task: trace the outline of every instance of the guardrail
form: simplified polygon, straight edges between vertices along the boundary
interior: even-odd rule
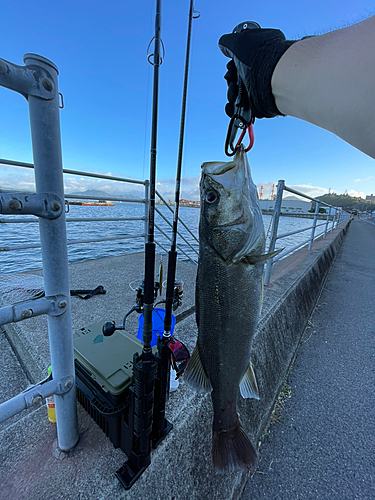
[[[70,450],[77,442],[79,437],[77,411],[70,297],[63,184],[57,68],[52,62],[41,56],[33,54],[26,54],[23,59],[26,66],[18,66],[0,58],[0,85],[24,96],[28,101],[34,163],[36,193],[29,195],[22,193],[1,194],[0,212],[7,215],[14,214],[31,214],[38,217],[42,256],[45,297],[18,303],[0,308],[0,325],[22,320],[45,313],[48,318],[48,331],[53,378],[45,380],[0,405],[0,422],[33,405],[37,405],[47,396],[54,394],[57,423],[58,446],[65,451]]]
[[[150,201],[149,194],[149,180],[144,181],[120,177],[74,170],[68,169],[63,169],[64,174],[74,175],[82,177],[88,177],[125,183],[131,183],[144,186],[144,199],[134,197],[118,196],[114,196],[110,195],[105,197],[97,196],[77,195],[65,194],[65,198],[69,214],[69,200],[82,200],[123,202],[145,204],[144,217],[108,217],[104,218],[96,217],[79,218],[66,216],[66,223],[79,222],[97,222],[101,221],[110,222],[133,222],[135,221],[144,222],[144,231],[139,233],[125,236],[117,236],[111,237],[107,234],[103,237],[75,240],[68,240],[66,245],[73,245],[106,241],[111,241],[142,238],[146,241],[147,237],[148,218]],[[0,246],[0,252],[4,252],[31,249],[41,248],[41,244],[33,244],[16,245]],[[0,224],[38,223],[38,218],[15,218],[7,219],[0,219]],[[31,169],[35,168],[33,164],[0,158],[0,164],[10,166]],[[186,238],[181,231],[178,231],[178,236],[192,251],[194,255],[198,256],[198,251]],[[191,231],[179,216],[179,221],[182,226],[198,246],[198,239]],[[159,217],[172,229],[172,224],[156,205],[155,210]],[[180,245],[177,245],[178,250],[188,259],[197,266],[197,260],[188,255]],[[161,228],[159,224],[155,224],[156,230],[170,242],[172,238]],[[156,195],[164,206],[166,206],[173,215],[173,210],[157,190]],[[168,253],[168,251],[156,237],[155,242],[164,252]],[[0,194],[0,198],[6,196],[7,191]],[[15,210],[10,213],[17,214],[17,206]]]
[[[72,336],[67,245],[130,238],[147,238],[150,200],[149,182],[61,168],[62,164],[57,67],[45,57],[28,53],[24,57],[25,66],[18,66],[0,58],[0,86],[19,93],[28,99],[34,164],[1,159],[0,164],[34,170],[36,193],[0,191],[0,213],[14,218],[0,219],[1,223],[22,224],[39,222],[40,243],[0,247],[0,251],[15,251],[23,249],[41,248],[44,286],[44,297],[39,297],[0,307],[0,326],[40,315],[47,315],[50,352],[53,375],[0,405],[0,423],[27,408],[37,404],[54,393],[57,425],[58,445],[61,450],[67,451],[74,447],[79,437],[78,429],[73,344]],[[67,174],[144,185],[144,199],[112,196],[106,197],[105,201],[117,201],[145,204],[144,217],[66,218],[64,211],[69,213],[69,199],[99,200],[104,198],[82,195],[64,195],[63,173]],[[124,236],[89,238],[67,242],[66,222],[91,222],[94,221],[143,221],[143,233]],[[179,235],[196,255],[198,251],[179,233]],[[178,220],[198,244],[198,240],[183,222]],[[157,212],[172,229],[172,223],[157,209]],[[170,237],[156,224],[155,228],[171,242]],[[190,261],[196,263],[178,244],[178,248]],[[173,212],[160,194],[156,193],[160,200]],[[165,248],[155,240],[158,245],[166,252]]]
[[[331,232],[341,224],[350,218],[350,215],[341,208],[330,205],[316,198],[311,197],[290,187],[286,186],[284,180],[279,180],[277,186],[277,191],[272,221],[272,227],[268,253],[275,251],[276,242],[281,239],[299,233],[306,231],[311,230],[310,237],[297,245],[282,252],[274,258],[270,259],[266,262],[264,278],[264,284],[269,286],[271,277],[272,265],[281,259],[301,248],[307,245],[309,251],[312,249],[314,241],[321,237],[326,238],[327,232]],[[294,231],[278,235],[279,217],[280,219],[282,199],[284,191],[286,191],[307,199],[316,203],[313,221],[311,226]],[[329,211],[325,222],[317,224],[319,211],[322,206],[328,207]],[[324,226],[323,232],[316,232],[316,228]]]

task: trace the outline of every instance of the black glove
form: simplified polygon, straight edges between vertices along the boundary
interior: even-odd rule
[[[284,53],[295,41],[287,41],[281,30],[254,28],[231,34],[223,35],[219,41],[219,47],[224,55],[232,59],[227,65],[228,71],[224,77],[228,84],[228,102],[225,109],[228,116],[232,117],[234,113],[234,103],[238,95],[237,71],[246,88],[253,117],[258,118],[269,118],[283,114],[277,109],[271,86],[271,80],[273,72],[279,60]]]

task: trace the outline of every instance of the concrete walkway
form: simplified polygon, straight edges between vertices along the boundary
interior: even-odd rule
[[[285,387],[286,400],[276,423],[272,424],[261,445],[259,468],[249,479],[240,500],[276,499],[331,500],[357,499],[366,500],[375,499],[375,259],[375,226],[354,219],[334,264],[304,337],[295,362]]]

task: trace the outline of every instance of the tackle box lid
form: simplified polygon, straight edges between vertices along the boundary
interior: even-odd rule
[[[103,320],[75,331],[73,335],[74,354],[76,359],[91,376],[92,378],[105,392],[109,392],[113,395],[121,394],[126,388],[130,386],[133,380],[133,357],[134,353],[142,351],[142,343],[135,337],[125,332],[119,331],[115,331],[112,336],[105,337],[101,331],[105,321]]]

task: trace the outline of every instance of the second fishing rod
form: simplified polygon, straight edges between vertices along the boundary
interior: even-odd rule
[[[180,197],[180,192],[185,125],[188,82],[190,57],[192,26],[192,22],[200,16],[199,12],[194,10],[194,1],[190,0],[186,50],[184,76],[181,116],[176,178],[175,189],[174,212],[172,230],[171,246],[168,257],[166,300],[163,337],[158,340],[158,348],[157,359],[158,363],[157,374],[155,385],[154,414],[153,433],[155,443],[165,435],[168,431],[168,424],[165,418],[165,406],[169,392],[171,370],[170,369],[171,352],[175,354],[178,349],[181,349],[181,343],[177,348],[171,336],[172,322],[172,310],[174,302],[179,291],[179,287],[176,288],[177,241],[178,220]],[[175,375],[179,377],[185,366],[184,361]],[[186,352],[185,356],[189,357]]]

